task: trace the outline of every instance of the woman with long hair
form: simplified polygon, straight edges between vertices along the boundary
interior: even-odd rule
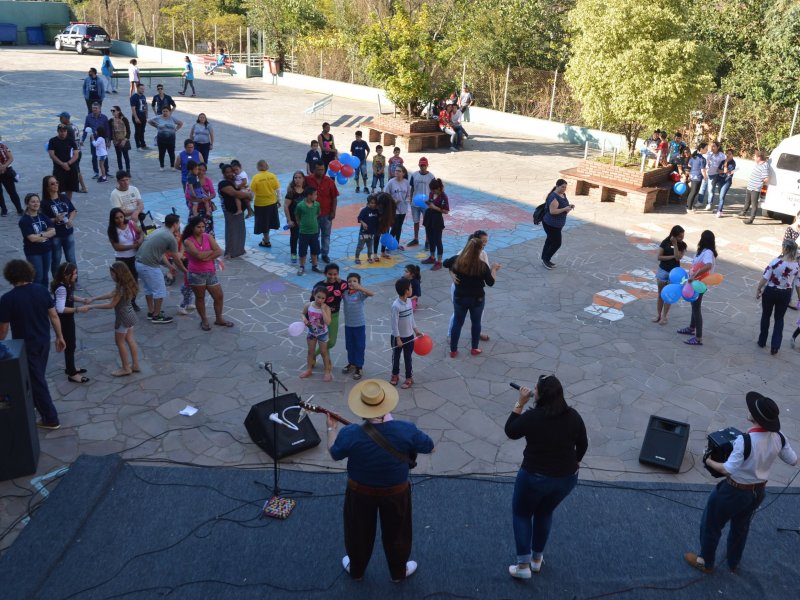
[[[400,243],[402,227],[408,210],[411,197],[411,188],[408,179],[408,172],[404,166],[400,165],[395,168],[392,179],[387,183],[385,191],[392,196],[395,202],[395,217],[391,232],[391,234],[398,242],[398,250],[403,251],[404,247]]]
[[[543,266],[549,270],[555,269],[556,265],[550,261],[562,244],[562,230],[566,222],[567,214],[576,207],[569,203],[566,195],[567,181],[563,179],[558,179],[555,185],[548,195],[545,202],[547,207],[542,222],[543,227],[546,234],[546,239],[542,250],[541,259]]]
[[[701,233],[696,252],[688,278],[690,284],[706,275],[714,272],[716,258],[718,255],[715,244],[715,235],[711,230],[706,230]],[[678,330],[678,334],[693,336],[684,342],[694,346],[703,344],[703,324],[701,306],[704,294],[698,294],[697,298],[692,304],[690,326]]]
[[[110,267],[110,275],[115,284],[115,289],[106,294],[89,298],[86,306],[79,308],[78,312],[85,312],[91,309],[115,309],[115,342],[121,359],[121,368],[114,371],[110,374],[115,377],[122,377],[140,371],[138,349],[134,336],[134,327],[136,323],[136,317],[131,305],[132,300],[136,297],[138,286],[126,264],[120,261],[115,261]],[[98,300],[109,300],[107,304],[97,305],[92,303]]]
[[[290,246],[291,264],[296,264],[298,259],[297,257],[299,234],[299,227],[296,218],[296,212],[297,202],[301,201],[305,187],[305,176],[303,172],[298,170],[294,172],[292,179],[289,183],[285,195],[284,210],[290,234],[290,238],[289,242]]]
[[[396,205],[392,195],[385,192],[380,192],[376,196],[379,218],[377,232],[373,240],[373,262],[380,261],[377,251],[380,239],[383,234],[391,231],[394,223],[395,217]],[[381,255],[384,259],[390,257],[385,246],[381,245]]]
[[[443,252],[442,236],[445,228],[444,215],[449,214],[449,201],[444,189],[444,185],[441,179],[435,178],[429,183],[429,195],[426,209],[423,216],[423,223],[429,248],[430,255],[428,259],[422,261],[423,264],[433,264],[432,270],[438,270],[442,268]]]
[[[35,272],[34,282],[48,287],[49,275],[52,258],[53,239],[56,235],[56,230],[53,223],[47,216],[40,212],[41,204],[40,195],[33,193],[27,193],[24,199],[25,210],[18,224],[23,236],[23,249],[26,259],[34,266]]]
[[[113,116],[110,120],[111,137],[116,155],[118,170],[124,170],[130,173],[130,164],[129,151],[131,147],[130,142],[131,128],[128,120],[119,106],[114,106],[111,111]]]
[[[209,156],[210,152],[213,148],[214,142],[214,135],[213,128],[207,119],[205,113],[200,113],[197,118],[196,123],[192,125],[188,138],[195,142],[195,147],[203,157],[203,162],[208,165]]]
[[[450,270],[457,280],[453,297],[454,317],[450,340],[450,357],[455,358],[458,354],[458,344],[467,313],[470,313],[471,327],[471,352],[473,356],[480,354],[479,344],[481,337],[481,319],[485,303],[484,285],[494,286],[495,276],[501,265],[495,263],[490,267],[480,258],[484,247],[480,238],[470,237],[461,253],[444,261],[444,266]]]
[[[793,291],[800,283],[800,265],[798,265],[798,247],[796,241],[784,239],[782,243],[782,250],[780,256],[776,257],[767,265],[757,287],[756,298],[762,301],[762,312],[758,342],[759,347],[764,348],[768,338],[770,322],[774,311],[774,326],[770,346],[772,355],[776,354],[780,348],[782,341],[784,317],[792,296]]]
[[[216,277],[216,260],[223,254],[214,238],[205,231],[205,223],[202,216],[195,216],[190,219],[182,232],[181,237],[184,252],[188,261],[188,280],[196,300],[195,305],[201,320],[201,328],[205,331],[210,331],[210,326],[206,316],[205,297],[206,289],[212,298],[215,315],[214,325],[232,327],[233,323],[224,319],[223,314],[224,297],[221,285]]]
[[[107,232],[107,236],[114,250],[115,259],[124,263],[128,266],[134,281],[138,280],[138,273],[136,267],[136,252],[144,239],[138,218],[138,213],[134,213],[130,219],[126,218],[124,212],[121,208],[115,207],[110,210]],[[135,294],[131,301],[132,308],[136,311],[140,310],[136,303]]]
[[[661,291],[669,282],[669,274],[672,269],[680,266],[680,262],[686,250],[687,246],[683,240],[685,231],[681,226],[675,224],[670,231],[669,236],[662,241],[659,247],[658,256],[659,266],[656,277],[658,287],[657,306],[657,317],[652,321],[661,325],[666,325],[668,322],[668,314],[671,305],[664,302],[661,296]]]
[[[577,484],[579,465],[588,448],[586,429],[580,414],[566,403],[562,385],[555,375],[540,375],[533,391],[525,387],[520,388],[519,397],[505,425],[505,433],[511,439],[516,440],[525,437],[526,441],[522,464],[517,474],[512,501],[512,516],[517,562],[509,567],[509,575],[520,579],[530,579],[532,571],[538,573],[543,565],[543,554],[550,531],[554,511],[571,492]],[[533,393],[535,406],[523,413],[523,409]]]
[[[54,275],[51,285],[51,290],[66,346],[64,351],[65,363],[65,372],[69,381],[80,384],[88,382],[89,378],[83,376],[87,369],[78,369],[75,364],[76,334],[74,315],[80,311],[73,306],[75,301],[83,302],[88,299],[73,295],[78,275],[78,270],[76,264],[69,262],[60,264]]]
[[[76,264],[74,233],[74,221],[77,214],[77,210],[65,193],[59,191],[59,184],[57,179],[51,175],[42,178],[41,213],[48,217],[54,223],[56,234],[52,239],[52,250],[51,271],[54,276],[63,256],[71,263]]]

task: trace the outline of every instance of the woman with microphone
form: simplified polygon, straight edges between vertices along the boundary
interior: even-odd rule
[[[519,397],[505,425],[505,434],[513,440],[525,437],[526,441],[522,464],[516,479],[512,503],[513,527],[516,547],[517,563],[508,567],[510,576],[521,579],[529,579],[532,572],[540,572],[543,561],[543,553],[551,527],[553,513],[563,499],[570,494],[577,482],[579,465],[588,447],[585,425],[578,412],[566,404],[562,385],[554,375],[540,375],[533,392],[528,388],[510,384],[519,390]],[[523,414],[523,409],[533,394],[534,406]]]

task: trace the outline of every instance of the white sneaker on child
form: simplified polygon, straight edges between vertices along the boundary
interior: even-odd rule
[[[187,309],[185,307],[181,306],[180,305],[177,309],[177,314],[182,315],[187,315],[188,313]]]

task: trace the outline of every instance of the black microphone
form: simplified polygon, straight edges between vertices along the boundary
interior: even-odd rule
[[[517,390],[520,390],[521,388],[522,387],[518,384],[511,382],[509,383],[510,387],[511,387]]]

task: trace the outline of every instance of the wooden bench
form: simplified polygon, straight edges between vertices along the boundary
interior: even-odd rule
[[[152,87],[152,78],[162,79],[167,78],[181,78],[184,72],[184,68],[145,68],[139,70],[139,77],[141,82],[146,77],[148,80],[148,86]],[[129,73],[128,69],[114,69],[113,71],[112,78],[119,79],[129,79]]]
[[[651,187],[639,187],[621,182],[579,174],[575,168],[559,172],[568,183],[567,194],[573,196],[585,196],[597,198],[601,202],[613,202],[631,207],[643,213],[653,212],[657,205],[668,203],[672,184],[668,183],[661,186]]]
[[[421,132],[401,132],[397,130],[381,129],[370,127],[368,136],[369,142],[378,143],[390,148],[396,146],[400,147],[404,152],[420,152],[427,149],[449,148],[450,144],[450,136],[441,131]]]
[[[204,69],[204,74],[211,76],[213,76],[214,72],[219,71],[228,72],[231,76],[235,76],[234,61],[227,57],[225,58],[224,65],[218,66],[211,72],[207,71],[211,66],[217,64],[217,57],[212,55],[205,55],[202,57]]]
[[[324,109],[329,106],[332,106],[333,99],[333,95],[328,95],[316,101],[310,106],[304,110],[304,114],[310,114],[312,115],[321,110],[323,110],[324,115]]]

